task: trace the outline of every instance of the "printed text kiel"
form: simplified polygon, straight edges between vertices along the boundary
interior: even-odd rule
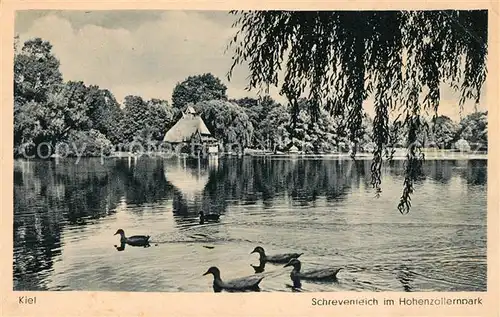
[[[19,296],[19,304],[36,304],[36,296],[31,297],[27,296]]]

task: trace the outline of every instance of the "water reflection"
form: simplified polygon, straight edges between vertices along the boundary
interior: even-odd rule
[[[338,283],[337,273],[344,268],[337,268],[337,269],[330,267],[323,268],[310,270],[303,272],[301,270],[302,265],[300,260],[296,259],[292,259],[283,267],[291,267],[293,268],[289,275],[291,280],[293,284],[291,285],[292,289],[297,290],[302,290],[302,281],[307,281],[311,283],[321,284],[325,284]]]
[[[125,242],[121,242],[119,246],[115,245],[114,247],[115,247],[117,251],[124,251],[126,247],[126,243]]]
[[[426,164],[426,168],[425,173],[432,179],[439,182],[446,184],[449,182],[452,176],[452,172],[456,165],[456,161],[446,161],[438,160],[436,161],[432,161]]]
[[[115,169],[120,175],[124,188],[126,200],[127,204],[139,205],[156,203],[171,198],[173,194],[173,189],[172,185],[168,183],[164,176],[164,168],[162,160],[154,160],[138,159],[137,162],[126,169],[124,160],[118,160]]]
[[[472,186],[482,186],[486,185],[487,181],[487,175],[486,162],[482,160],[468,160],[467,163],[467,167],[464,171],[466,172],[464,176],[467,180],[467,183]]]
[[[415,274],[405,265],[401,265],[397,270],[397,277],[398,279],[401,283],[403,287],[403,290],[407,292],[411,292],[413,290],[412,283],[413,283]]]
[[[315,222],[321,227],[321,219],[307,218],[307,212],[321,208],[338,211],[337,230],[344,231],[348,224],[363,221],[376,223],[375,218],[365,220],[357,214],[340,210],[339,203],[348,203],[351,197],[357,199],[370,190],[370,161],[364,160],[295,160],[260,158],[226,159],[220,161],[218,165],[210,165],[203,162],[151,159],[140,159],[130,162],[126,159],[107,159],[102,165],[99,159],[83,159],[77,164],[71,160],[63,161],[56,165],[54,161],[16,161],[14,168],[14,229],[13,233],[14,249],[14,290],[46,290],[49,277],[54,272],[54,263],[58,261],[65,249],[64,235],[73,230],[80,230],[79,235],[86,236],[85,230],[91,229],[106,218],[117,216],[118,205],[124,201],[127,217],[139,217],[150,212],[151,206],[163,206],[154,211],[170,216],[177,228],[203,228],[199,234],[208,241],[238,225],[239,217],[246,217],[253,225],[243,229],[249,240],[257,241],[260,237],[251,229],[260,226],[268,226],[279,218],[280,226],[269,229],[282,234],[298,229],[286,230],[285,226],[303,227]],[[463,186],[472,191],[484,192],[487,181],[487,162],[483,160],[457,161],[427,161],[424,165],[424,171],[428,179],[424,181],[438,183],[447,186]],[[384,175],[393,178],[398,182],[402,179],[403,161],[394,161],[384,167]],[[396,274],[404,289],[408,291],[415,289],[410,271],[401,269]],[[474,224],[470,214],[464,212],[453,216],[453,220],[467,223],[466,233]],[[221,215],[220,221],[199,221],[201,212]],[[466,236],[457,235],[456,230],[447,235],[463,244]],[[251,265],[256,274],[265,272],[265,264]],[[297,214],[284,220],[282,211],[285,202],[289,214]],[[237,217],[229,212],[231,206],[241,206]],[[479,233],[477,243],[484,243],[485,236]],[[125,245],[115,246],[117,251],[125,251]],[[341,242],[357,242],[344,237]],[[364,232],[371,239],[380,239]],[[401,187],[393,190],[399,195]],[[311,250],[322,247],[308,246]],[[437,246],[429,245],[429,251]],[[450,195],[447,199],[457,199]]]
[[[256,274],[259,273],[263,273],[265,271],[266,261],[262,260],[259,260],[259,264],[260,265],[256,266],[252,264],[251,265],[254,270]]]
[[[219,214],[224,211],[217,208],[215,204],[211,202],[210,195],[206,195],[205,191],[210,178],[210,172],[214,170],[214,165],[210,164],[201,164],[205,163],[199,160],[187,159],[173,161],[165,166],[164,172],[165,180],[174,187],[172,209],[175,221],[180,227],[185,228],[198,225],[202,225],[206,222],[219,219],[208,219],[201,216],[202,213],[206,215],[211,214]]]
[[[220,214],[216,213],[205,213],[202,209],[199,213],[200,224],[204,224],[206,222],[219,222],[220,218]]]
[[[217,169],[211,172],[203,194],[211,201],[209,207],[224,211],[227,207],[228,201],[239,201],[244,204],[251,205],[261,200],[266,207],[272,207],[275,198],[285,195],[298,202],[306,205],[317,200],[319,196],[326,196],[328,200],[339,200],[346,194],[351,186],[358,184],[365,174],[356,171],[369,169],[369,162],[365,161],[354,162],[349,160],[337,161],[308,160],[294,161],[280,159],[272,160],[264,158],[250,159],[246,158],[242,160],[228,160]],[[353,169],[354,164],[360,169]]]

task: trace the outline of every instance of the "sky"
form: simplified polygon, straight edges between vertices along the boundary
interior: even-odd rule
[[[211,73],[221,79],[228,88],[227,93],[229,98],[255,97],[257,92],[246,92],[249,72],[246,65],[237,66],[230,81],[226,77],[231,65],[232,51],[225,52],[229,40],[235,35],[236,29],[232,28],[235,17],[223,11],[34,11],[17,11],[15,23],[15,32],[19,35],[21,43],[30,38],[39,37],[53,44],[53,52],[60,61],[60,68],[65,80],[81,81],[110,90],[121,103],[126,95],[139,95],[145,99],[158,98],[170,101],[175,85],[192,75]],[[459,97],[446,87],[442,87],[440,113],[457,120],[460,116],[458,105]],[[269,94],[277,101],[285,103],[286,99],[278,94],[278,89],[272,88]],[[468,103],[465,108],[462,115],[474,111],[474,104]],[[370,115],[374,113],[369,99],[365,108]],[[482,110],[487,110],[486,106],[482,104],[477,107]]]

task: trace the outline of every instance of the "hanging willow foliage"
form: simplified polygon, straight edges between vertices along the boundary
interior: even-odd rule
[[[298,99],[306,93],[314,107],[310,108],[312,121],[317,117],[321,108],[328,110],[333,115],[345,121],[352,142],[355,146],[363,112],[363,101],[370,97],[374,98],[375,113],[372,139],[376,146],[373,152],[372,170],[372,185],[379,193],[381,184],[381,168],[384,158],[392,159],[391,148],[393,136],[406,130],[408,148],[405,169],[404,188],[398,208],[401,213],[409,212],[414,183],[421,175],[423,155],[417,142],[418,133],[425,127],[421,116],[423,111],[431,111],[436,115],[439,106],[441,82],[447,84],[460,93],[460,108],[467,99],[479,102],[481,89],[486,77],[487,33],[487,10],[465,11],[447,10],[443,11],[231,11],[238,18],[233,26],[238,29],[228,48],[234,48],[233,64],[228,74],[229,80],[235,66],[244,62],[248,63],[250,72],[248,89],[277,86],[290,103],[293,119],[298,115]],[[285,66],[281,88],[278,78]],[[390,114],[399,114],[394,121],[390,123]]]

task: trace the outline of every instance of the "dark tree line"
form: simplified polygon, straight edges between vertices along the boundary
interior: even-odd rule
[[[302,118],[292,128],[289,108],[276,102],[271,97],[234,99],[230,100],[226,94],[227,88],[220,79],[209,73],[190,76],[175,86],[172,97],[173,105],[169,105],[167,101],[159,99],[144,100],[141,96],[127,96],[121,105],[109,90],[93,85],[89,86],[80,81],[64,81],[59,68],[59,60],[53,55],[51,43],[38,39],[25,41],[21,49],[16,50],[14,66],[14,93],[15,97],[14,110],[14,149],[16,155],[22,155],[24,150],[29,155],[44,155],[54,153],[56,147],[63,143],[68,144],[59,150],[72,155],[95,156],[110,154],[114,149],[129,150],[130,146],[140,144],[146,148],[150,143],[157,144],[162,141],[165,133],[180,117],[183,110],[189,105],[193,105],[201,115],[210,130],[223,146],[238,145],[241,151],[247,148],[255,148],[269,151],[287,150],[292,144],[309,151],[320,151],[331,139],[330,132],[334,130],[334,126],[329,126],[330,119],[325,113],[321,125],[309,126],[309,118],[306,109],[309,105],[305,99],[301,101],[304,109]],[[36,150],[39,144],[46,144],[43,154]]]
[[[43,148],[45,152],[54,153],[56,146],[63,142],[70,145],[63,149],[73,155],[84,150],[80,146],[86,145],[83,156],[93,156],[110,153],[116,146],[125,145],[135,141],[144,142],[162,140],[166,129],[178,119],[179,111],[169,106],[167,101],[157,99],[145,100],[138,96],[127,96],[122,106],[110,91],[94,85],[89,86],[82,82],[64,81],[59,68],[59,62],[52,52],[52,44],[37,38],[25,42],[22,48],[16,47],[14,62],[14,155],[21,155],[24,150],[29,155],[38,155],[45,156],[45,153],[38,153],[34,150],[42,143],[49,145]]]
[[[193,105],[201,115],[210,130],[223,145],[238,144],[241,150],[249,148],[272,152],[287,151],[293,146],[306,153],[322,153],[334,151],[349,151],[353,149],[345,121],[322,108],[314,120],[310,110],[316,107],[311,99],[299,98],[297,117],[293,116],[293,107],[288,104],[283,105],[274,101],[271,97],[231,99],[226,95],[227,88],[220,79],[211,74],[194,75],[177,84],[173,92],[174,105],[170,106],[167,101],[159,99],[145,100],[139,96],[126,96],[122,106],[110,91],[93,85],[87,86],[83,82],[63,81],[59,68],[59,62],[51,52],[51,44],[37,38],[26,42],[21,51],[16,51],[14,87],[15,98],[14,111],[15,122],[14,145],[16,152],[22,150],[21,146],[27,143],[34,145],[47,142],[54,147],[61,141],[72,145],[65,150],[76,152],[85,145],[84,155],[91,156],[110,153],[114,148],[126,150],[132,142],[147,146],[148,142],[156,143],[161,142],[166,131],[176,122],[187,105]],[[455,148],[461,149],[480,148],[487,149],[487,113],[473,113],[457,123],[442,115],[431,120],[421,119],[427,128],[420,131],[417,139],[424,146],[435,146],[446,149]],[[372,138],[374,131],[374,120],[364,113],[356,135],[357,143],[354,149],[358,151],[372,152],[377,148]],[[393,146],[404,147],[408,145],[403,133],[397,133]]]

